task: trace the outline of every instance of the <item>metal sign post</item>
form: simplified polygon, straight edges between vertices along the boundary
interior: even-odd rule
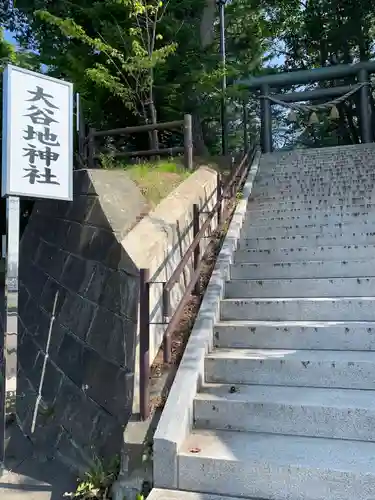
[[[73,162],[73,84],[13,66],[9,64],[3,74],[2,196],[7,198],[7,228],[5,257],[6,261],[4,337],[3,344],[1,392],[2,441],[0,455],[0,463],[3,471],[5,467],[6,449],[6,425],[7,401],[14,400],[16,405],[18,360],[17,355],[18,331],[18,279],[20,228],[20,197],[35,198],[45,198],[71,201],[73,197],[72,188]]]

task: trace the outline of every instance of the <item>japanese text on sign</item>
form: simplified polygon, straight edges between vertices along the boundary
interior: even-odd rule
[[[24,115],[29,117],[33,125],[28,125],[24,138],[27,142],[27,147],[22,148],[25,152],[24,156],[28,157],[29,166],[23,170],[26,172],[25,177],[28,177],[30,184],[41,183],[50,183],[59,185],[58,176],[52,173],[51,165],[59,159],[59,153],[51,149],[51,145],[55,149],[60,146],[57,135],[51,132],[50,125],[57,122],[53,117],[55,113],[54,110],[59,108],[51,102],[53,96],[45,93],[43,87],[37,86],[35,91],[28,91],[32,96],[28,101],[44,104],[44,110],[37,105],[32,105],[26,110],[30,113]],[[44,172],[40,172],[35,164],[37,158],[45,162]],[[44,126],[44,131],[38,130],[38,126]],[[37,146],[33,141],[38,142]]]
[[[4,130],[3,137],[5,141],[3,152],[3,195],[17,195],[21,196],[53,198],[72,200],[72,87],[69,83],[50,78],[12,66],[8,66],[4,78],[5,95],[4,100]]]

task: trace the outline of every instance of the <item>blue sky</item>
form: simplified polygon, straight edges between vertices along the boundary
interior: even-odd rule
[[[15,43],[15,39],[13,38],[12,33],[7,30],[6,30],[4,34],[5,36],[5,40],[12,43]]]

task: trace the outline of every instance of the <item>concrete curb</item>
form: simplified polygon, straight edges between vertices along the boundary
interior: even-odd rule
[[[178,489],[178,470],[177,455],[180,448],[192,429],[193,423],[193,404],[196,393],[203,380],[204,374],[204,360],[206,353],[212,350],[213,340],[213,327],[219,316],[220,302],[223,296],[225,283],[229,276],[230,265],[233,261],[234,254],[246,214],[248,202],[253,188],[254,180],[258,170],[260,156],[257,152],[243,189],[243,198],[238,204],[229,227],[228,232],[220,252],[186,348],[157,428],[154,436],[153,455],[153,472],[154,488]]]

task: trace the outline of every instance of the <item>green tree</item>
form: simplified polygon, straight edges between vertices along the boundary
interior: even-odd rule
[[[110,24],[106,18],[100,25],[95,36],[90,35],[88,31],[72,19],[63,19],[43,9],[35,12],[42,20],[59,28],[66,39],[77,40],[84,44],[97,56],[97,60],[92,67],[87,68],[85,74],[95,85],[104,87],[109,90],[111,94],[121,99],[123,105],[136,115],[141,116],[144,122],[157,123],[157,114],[154,100],[155,68],[164,63],[168,57],[175,49],[175,44],[170,42],[164,43],[163,36],[159,31],[159,26],[166,10],[161,1],[157,0],[151,3],[141,0],[107,0],[106,7],[110,10],[122,6],[124,17],[128,22],[126,27],[120,25],[116,17],[112,16]],[[157,131],[153,135],[152,148],[158,148]]]
[[[223,70],[220,66],[217,9],[214,1],[190,0],[168,2],[164,5],[155,1],[105,0],[98,2],[94,0],[56,0],[52,3],[47,0],[18,0],[18,9],[24,20],[17,33],[17,39],[22,46],[38,50],[51,75],[71,80],[85,101],[89,121],[98,128],[121,126],[156,120],[162,121],[179,118],[186,112],[193,114],[194,142],[198,152],[217,151],[219,134],[220,81]],[[272,44],[272,35],[265,8],[261,9],[255,0],[234,0],[226,7],[228,63],[226,71],[232,76],[261,71],[265,60],[264,53]],[[233,115],[232,124],[241,120],[242,112],[238,106],[228,105]]]
[[[373,23],[375,12],[375,4],[370,0],[360,0],[356,2],[343,2],[339,0],[307,0],[302,3],[293,7],[293,12],[289,17],[289,22],[285,24],[285,29],[280,35],[280,53],[285,56],[285,63],[284,68],[288,70],[301,69],[307,69],[343,63],[348,64],[371,59],[374,55],[373,51],[374,41]],[[355,143],[360,141],[357,112],[358,96],[354,95],[349,101],[338,105],[339,119],[332,124],[323,119],[318,131],[314,132],[322,145],[349,143]],[[350,77],[320,83],[319,86],[347,85],[355,83],[355,79]],[[312,128],[303,134],[304,139],[309,143],[314,142],[312,135]],[[277,14],[279,23],[285,19],[284,10],[280,9]],[[374,103],[372,98],[373,111],[375,111]]]

